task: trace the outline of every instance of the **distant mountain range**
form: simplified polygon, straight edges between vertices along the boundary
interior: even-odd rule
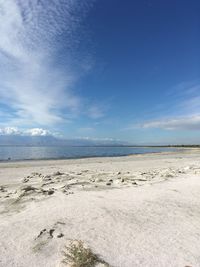
[[[103,140],[97,139],[89,139],[85,138],[81,139],[82,138],[72,139],[67,139],[57,138],[53,136],[31,136],[11,135],[0,135],[0,146],[103,146],[101,145],[109,146],[126,145],[130,145],[130,143],[121,141],[102,139]]]

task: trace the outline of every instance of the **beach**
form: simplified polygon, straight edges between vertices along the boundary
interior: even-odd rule
[[[15,266],[22,267],[28,266],[37,267],[43,267],[74,266],[63,262],[64,257],[63,252],[70,242],[81,242],[98,256],[96,266],[130,267],[156,267],[188,267],[200,267],[200,149],[193,149],[181,149],[174,152],[157,153],[119,157],[111,157],[59,160],[51,160],[4,162],[0,162],[0,266],[5,267]]]

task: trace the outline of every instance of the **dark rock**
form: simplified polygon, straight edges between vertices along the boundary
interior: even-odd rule
[[[58,171],[56,172],[55,173],[54,171],[53,176],[58,176],[64,174]]]
[[[52,180],[51,176],[49,175],[45,175],[47,176],[44,176],[43,180],[45,181],[49,181]]]
[[[57,234],[57,238],[61,238],[65,235],[61,233],[58,235]]]
[[[36,237],[39,238],[45,231],[46,233],[46,229],[42,229],[44,230],[40,231],[39,235]]]
[[[50,195],[54,194],[55,191],[51,189],[49,190],[48,191],[48,195]]]
[[[49,232],[51,238],[53,238],[53,232],[56,230],[54,229],[50,229]]]
[[[32,172],[32,175],[35,176],[39,176],[41,174],[37,172]]]
[[[28,178],[24,178],[22,182],[25,183],[26,183],[30,180]]]
[[[35,187],[28,185],[30,186],[27,186],[23,188],[21,189],[26,192],[31,191],[35,191],[37,189]]]
[[[2,192],[6,192],[5,187],[4,186],[0,186],[0,191]]]

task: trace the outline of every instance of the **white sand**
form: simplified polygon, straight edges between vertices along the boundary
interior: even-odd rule
[[[110,265],[116,267],[156,267],[182,267],[189,266],[196,267],[200,266],[200,151],[196,149],[175,153],[170,153],[143,155],[115,158],[102,158],[75,160],[49,161],[37,161],[0,164],[0,190],[0,266],[5,267],[15,266],[24,267],[31,266],[38,267],[42,266],[54,267],[59,266],[63,258],[61,251],[71,238],[81,240]]]

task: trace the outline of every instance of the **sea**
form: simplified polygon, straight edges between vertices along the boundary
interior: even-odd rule
[[[68,159],[96,157],[106,157],[123,156],[135,154],[141,154],[161,152],[165,152],[176,151],[176,148],[164,147],[127,147],[121,146],[117,147],[117,146],[113,147],[103,146],[87,146],[89,147],[83,146],[0,146],[0,161],[11,161],[32,160],[36,160],[59,159]]]

